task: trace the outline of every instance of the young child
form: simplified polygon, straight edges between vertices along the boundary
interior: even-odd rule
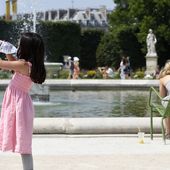
[[[37,33],[33,33],[27,32],[29,33],[23,33],[20,38],[19,47],[17,51],[17,55],[18,61],[10,54],[6,52],[7,61],[0,60],[0,68],[7,70],[13,70],[14,74],[7,88],[3,99],[1,112],[0,131],[0,150],[5,151],[10,151],[20,153],[22,158],[23,166],[23,170],[33,170],[32,145],[32,138],[33,124],[34,110],[33,106],[32,101],[29,95],[29,91],[31,87],[33,82],[41,84],[45,81],[46,73],[44,63],[44,44],[42,38]]]
[[[69,69],[69,74],[68,79],[72,79],[73,78],[74,68],[74,64],[71,58],[72,57],[68,57],[68,61]]]
[[[78,57],[74,57],[74,68],[73,79],[78,79],[79,77],[80,70],[79,65],[79,58]]]

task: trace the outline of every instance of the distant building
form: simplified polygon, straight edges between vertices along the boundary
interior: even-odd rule
[[[43,12],[36,12],[36,20],[39,21],[69,21],[77,23],[81,25],[81,27],[92,27],[96,28],[96,27],[100,28],[107,29],[108,25],[108,22],[107,15],[112,12],[108,10],[107,10],[105,6],[101,6],[103,7],[97,9],[92,8],[88,8],[84,10],[76,9],[70,9],[64,10],[66,9],[51,10]],[[17,14],[17,19],[29,18],[33,18],[33,14]]]

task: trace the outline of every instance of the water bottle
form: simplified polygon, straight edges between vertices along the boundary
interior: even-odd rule
[[[15,46],[8,42],[0,40],[0,53],[9,54],[16,54],[17,52],[17,48]]]

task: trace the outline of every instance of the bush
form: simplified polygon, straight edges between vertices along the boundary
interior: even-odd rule
[[[117,72],[114,72],[114,79],[120,79],[120,74],[117,70]]]
[[[96,72],[95,70],[90,70],[88,71],[87,72],[87,77],[90,78],[95,78]]]
[[[15,45],[16,47],[18,43],[18,39],[20,35],[21,30],[21,26],[20,22],[12,21],[10,21],[0,20],[0,29],[1,27],[0,35],[0,39],[3,40],[8,41]]]
[[[98,70],[96,70],[96,74],[95,78],[98,79],[103,79],[103,77],[102,73]]]
[[[62,79],[67,79],[69,75],[69,70],[65,69],[61,69],[63,70],[60,70],[57,78]]]
[[[134,73],[133,78],[136,79],[143,79],[145,75],[144,71],[142,70],[138,70]]]
[[[0,79],[7,79],[11,78],[11,74],[13,73],[6,71],[0,70]]]
[[[53,22],[47,21],[49,22],[40,22],[40,23],[37,28],[37,32],[39,32],[42,36],[43,37],[46,49],[47,61],[52,62],[63,62],[63,56],[65,55],[76,56],[80,56],[80,33],[81,35],[80,27],[78,24],[70,22]]]

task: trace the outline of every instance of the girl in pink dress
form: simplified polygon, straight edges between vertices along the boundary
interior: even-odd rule
[[[44,63],[44,44],[42,38],[36,33],[23,33],[20,39],[19,47],[17,51],[17,55],[18,61],[11,55],[13,54],[6,53],[7,61],[0,60],[0,68],[8,70],[13,70],[14,74],[5,92],[2,104],[0,126],[0,151],[10,151],[20,153],[22,157],[23,167],[24,170],[33,170],[32,147],[32,138],[33,124],[34,110],[33,106],[32,101],[29,95],[29,91],[31,87],[33,82],[41,84],[45,81],[46,73]]]

